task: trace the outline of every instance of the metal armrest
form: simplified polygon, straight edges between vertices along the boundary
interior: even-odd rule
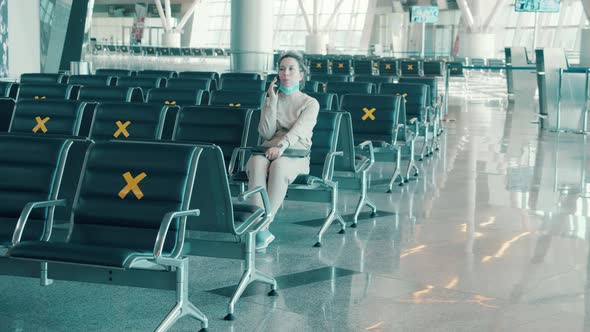
[[[333,176],[334,168],[334,161],[336,156],[343,156],[343,152],[341,151],[334,151],[336,152],[331,152],[326,155],[326,159],[325,160],[323,169],[322,178],[325,181],[331,181]]]
[[[252,232],[257,232],[268,225],[272,219],[271,210],[267,191],[263,186],[259,186],[251,190],[239,194],[238,199],[241,203],[245,201],[255,194],[260,194],[263,202],[264,213],[263,222],[259,223],[257,227]],[[241,225],[236,229],[237,235],[240,235],[247,231],[253,224],[254,219],[251,222],[245,223]]]
[[[239,152],[240,154],[241,152],[243,157],[243,153],[250,150],[254,148],[252,147],[236,147],[232,152],[232,154],[228,168],[228,174],[233,174],[236,165],[237,159]]]
[[[191,209],[193,210],[179,211],[166,213],[162,220],[156,239],[153,252],[154,258],[159,259],[162,255],[165,242],[171,222],[176,218],[190,216],[200,216],[200,209]],[[180,234],[184,235],[186,224],[182,224],[180,228]],[[179,249],[178,251],[179,253],[181,248]]]
[[[57,200],[42,201],[34,202],[30,202],[25,205],[20,215],[16,225],[12,240],[12,245],[14,246],[20,243],[24,230],[27,221],[29,216],[33,209],[38,208],[43,208],[59,206],[66,206],[66,199],[61,199]],[[53,224],[53,220],[47,217],[45,228],[50,235]],[[44,235],[41,241],[47,241],[49,236]]]
[[[371,168],[375,161],[374,153],[374,149],[373,145],[371,141],[367,140],[359,144],[358,147],[362,150],[366,147],[368,147],[369,153],[369,158],[368,163],[365,161],[361,163],[355,167],[355,173],[357,173],[365,171]]]

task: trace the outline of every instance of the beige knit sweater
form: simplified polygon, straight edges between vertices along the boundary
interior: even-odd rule
[[[298,93],[297,96],[280,93],[273,98],[267,97],[264,102],[261,112],[261,116],[258,128],[258,131],[265,141],[262,146],[272,146],[283,145],[283,150],[287,148],[300,149],[310,149],[312,144],[313,129],[316,123],[319,110],[319,104],[317,100],[303,93]]]

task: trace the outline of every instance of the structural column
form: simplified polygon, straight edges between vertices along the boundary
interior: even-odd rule
[[[266,72],[272,68],[273,54],[273,25],[272,0],[232,0],[231,7],[231,55],[230,62],[231,70],[237,72]]]

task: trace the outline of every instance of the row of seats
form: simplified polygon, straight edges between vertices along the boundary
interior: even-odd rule
[[[189,256],[219,257],[243,260],[246,270],[228,306],[228,317],[233,318],[235,304],[249,283],[259,281],[271,285],[270,295],[276,295],[277,282],[250,263],[255,261],[255,234],[269,222],[268,209],[232,201],[221,151],[216,145],[167,142],[86,142],[84,151],[73,153],[74,146],[82,142],[66,138],[11,136],[1,135],[0,140],[0,192],[3,198],[0,208],[0,246],[9,250],[0,256],[0,274],[39,278],[42,284],[48,286],[55,280],[60,280],[175,290],[177,303],[156,330],[165,331],[184,315],[200,320],[203,330],[208,327],[208,318],[189,301],[189,269],[198,271],[198,267],[189,268]],[[73,205],[67,238],[61,238],[54,233],[53,214],[67,204]],[[79,169],[76,195],[66,195],[60,190],[62,182],[67,182],[66,169],[81,156],[83,161]],[[239,196],[241,202],[253,195],[260,195],[268,202],[265,190],[260,187]],[[227,236],[205,236],[214,233]]]
[[[118,54],[122,54],[154,56],[226,56],[230,53],[228,49],[218,48],[186,48],[164,47],[133,45],[125,45],[103,44],[98,43],[94,45],[93,50],[95,54],[106,52]]]

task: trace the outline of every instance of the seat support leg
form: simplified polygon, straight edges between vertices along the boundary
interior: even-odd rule
[[[403,176],[402,176],[400,171],[401,165],[401,148],[398,147],[396,151],[396,164],[392,178],[389,184],[389,188],[387,192],[390,193],[392,192],[394,183],[399,176],[400,181],[399,185],[403,187],[404,180]]]
[[[52,284],[53,282],[53,280],[48,278],[48,263],[46,262],[41,262],[40,265],[40,285],[43,286],[48,286]]]
[[[274,278],[256,269],[255,260],[255,237],[256,233],[250,231],[247,235],[246,242],[245,269],[236,290],[233,295],[228,305],[228,313],[224,319],[227,320],[234,320],[235,305],[249,284],[256,281],[271,285],[271,290],[268,296],[276,296],[277,283]]]
[[[179,261],[179,263],[176,267],[176,297],[177,303],[166,317],[155,330],[157,332],[162,332],[166,331],[177,321],[185,316],[189,316],[198,320],[201,322],[201,331],[205,331],[208,326],[208,319],[199,309],[190,302],[188,295],[189,295],[188,284],[189,279],[188,274],[188,258],[184,258]]]
[[[314,247],[321,247],[321,241],[323,235],[334,220],[338,221],[341,227],[340,234],[345,234],[346,225],[341,215],[337,210],[338,187],[336,183],[332,183],[328,185],[332,188],[331,201],[331,208],[330,212],[317,235],[317,241]]]
[[[358,223],[358,217],[363,207],[366,205],[372,210],[371,216],[375,216],[377,214],[377,210],[375,205],[367,199],[367,172],[366,170],[362,172],[361,179],[361,194],[354,216],[353,221],[352,228],[356,228]]]

